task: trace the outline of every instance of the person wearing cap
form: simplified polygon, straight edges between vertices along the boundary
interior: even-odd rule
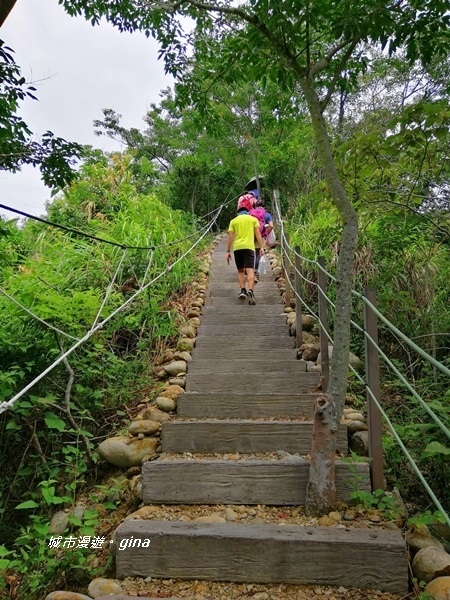
[[[266,209],[264,205],[264,200],[261,194],[261,197],[255,196],[254,205],[250,211],[250,215],[255,216],[258,220],[260,224],[261,236],[265,242],[266,238],[273,229],[273,219],[270,213]],[[261,247],[257,241],[255,244],[255,283],[259,282],[259,275],[258,271],[261,253],[260,252]],[[254,190],[251,194],[255,195]],[[261,227],[263,227],[263,231],[261,231]]]
[[[231,255],[231,247],[233,246],[234,257],[236,266],[238,273],[238,280],[241,290],[238,297],[242,299],[248,298],[249,305],[255,305],[256,301],[254,295],[255,277],[254,273],[255,253],[255,237],[263,254],[264,252],[263,243],[258,219],[249,214],[253,206],[254,198],[253,194],[245,194],[239,198],[238,205],[238,213],[236,217],[230,221],[228,230],[227,251],[227,259],[229,262]],[[247,274],[248,290],[246,290],[245,281],[245,273]]]

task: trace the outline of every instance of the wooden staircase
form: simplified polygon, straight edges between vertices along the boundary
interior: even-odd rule
[[[296,360],[295,340],[290,336],[279,292],[271,274],[262,277],[255,290],[256,307],[236,298],[239,291],[235,266],[225,262],[225,243],[223,239],[213,254],[207,297],[203,310],[192,361],[188,367],[185,392],[179,397],[177,418],[162,425],[162,455],[158,460],[144,463],[142,471],[144,504],[208,505],[212,504],[304,506],[309,469],[308,455],[311,449],[312,417],[316,395],[309,392],[318,384],[318,374],[305,372],[305,363]],[[409,586],[406,546],[400,532],[347,526],[329,527],[226,522],[215,523],[128,519],[116,530],[116,548],[126,539],[151,540],[145,547],[138,543],[116,551],[117,577],[155,577],[260,583],[271,582],[368,588],[405,594]],[[348,502],[354,476],[347,463],[338,460],[336,471],[337,499]],[[359,489],[370,489],[368,464],[358,463]],[[338,435],[338,451],[347,454],[347,426],[342,423]],[[233,452],[234,459],[219,456]]]

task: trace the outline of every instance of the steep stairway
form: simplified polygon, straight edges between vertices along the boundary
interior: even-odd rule
[[[256,286],[256,307],[236,298],[239,291],[235,266],[225,262],[225,240],[221,240],[213,253],[207,295],[187,376],[185,392],[178,398],[177,418],[162,424],[162,455],[158,460],[143,463],[143,504],[193,505],[304,506],[309,469],[314,402],[317,395],[311,392],[318,384],[318,374],[305,372],[305,363],[297,360],[294,339],[290,335],[280,295],[270,270]],[[194,522],[130,518],[120,525],[116,534],[116,558],[117,577],[145,577],[262,583],[271,582],[369,588],[398,593],[407,593],[408,573],[406,547],[400,532],[377,528],[303,526],[260,522]],[[336,470],[337,499],[346,503],[354,486],[355,474],[346,462],[338,460]],[[358,463],[356,467],[359,489],[370,490],[368,463]],[[338,452],[344,456],[347,452],[347,426],[342,422],[338,434]]]

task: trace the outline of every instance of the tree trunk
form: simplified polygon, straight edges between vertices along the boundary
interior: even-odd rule
[[[16,0],[1,0],[0,3],[0,27],[2,26],[16,2]]]
[[[306,512],[311,515],[320,515],[326,513],[336,504],[336,494],[334,477],[335,465],[336,431],[342,417],[347,386],[350,334],[352,273],[358,234],[358,216],[347,197],[345,190],[340,180],[334,161],[325,122],[312,80],[308,78],[301,78],[299,82],[305,97],[311,117],[318,156],[331,197],[341,216],[343,227],[336,277],[336,299],[333,358],[327,395],[322,397],[316,405],[313,432],[313,459],[311,466],[306,503]]]
[[[329,513],[335,508],[336,500],[335,475],[335,458],[337,431],[335,404],[332,397],[327,393],[316,399],[313,432],[313,439],[311,451],[311,464],[307,492],[307,514],[321,515]]]

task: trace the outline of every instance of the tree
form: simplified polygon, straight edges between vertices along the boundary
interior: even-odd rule
[[[318,158],[331,198],[339,213],[342,224],[342,235],[337,272],[337,288],[333,364],[328,393],[319,400],[315,410],[313,448],[307,499],[307,510],[315,515],[325,513],[335,505],[336,495],[334,477],[336,433],[343,411],[347,378],[350,325],[352,270],[358,234],[358,216],[346,193],[335,163],[324,112],[337,89],[343,90],[351,68],[358,70],[364,62],[356,59],[362,56],[363,43],[380,44],[391,53],[404,46],[407,59],[429,61],[433,54],[447,55],[450,42],[448,4],[440,0],[399,0],[389,3],[379,0],[344,0],[338,3],[333,0],[253,0],[237,5],[230,1],[199,0],[134,2],[130,0],[60,0],[70,14],[82,14],[95,25],[104,16],[122,31],[142,30],[159,40],[167,69],[177,77],[190,65],[190,58],[186,49],[187,41],[193,41],[194,50],[205,51],[204,32],[221,42],[221,70],[216,77],[239,80],[246,78],[276,81],[283,91],[300,87],[310,115]],[[196,31],[185,34],[182,29],[187,17],[194,20]]]
[[[6,46],[0,39],[0,170],[15,172],[19,171],[22,165],[29,164],[39,167],[44,183],[49,186],[61,187],[72,180],[76,174],[73,167],[77,159],[81,158],[83,151],[83,147],[76,143],[67,141],[48,131],[44,134],[39,142],[34,140],[32,133],[21,117],[17,115],[20,102],[27,98],[36,99],[34,95],[35,89],[32,85],[27,84],[12,56],[13,50]]]

